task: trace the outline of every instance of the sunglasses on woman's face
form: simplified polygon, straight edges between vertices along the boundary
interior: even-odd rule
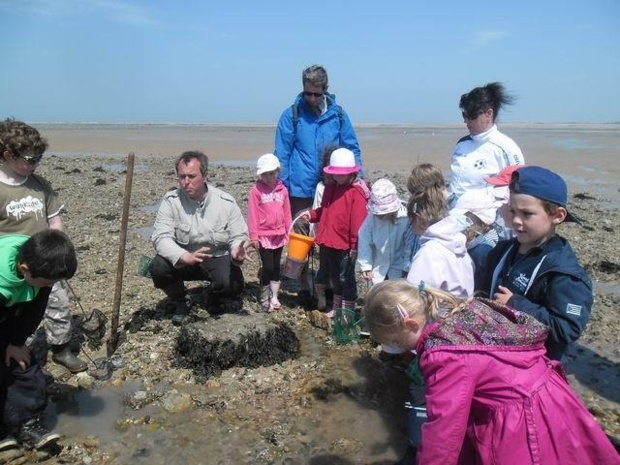
[[[478,118],[484,111],[480,110],[475,112],[470,112],[462,111],[462,116],[464,120],[473,120]]]

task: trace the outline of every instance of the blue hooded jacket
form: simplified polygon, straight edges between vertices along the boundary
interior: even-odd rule
[[[500,242],[488,255],[483,268],[476,276],[476,290],[491,298],[497,291],[497,286],[501,285],[507,287],[513,294],[506,305],[535,317],[549,328],[549,334],[546,342],[547,356],[552,359],[561,360],[571,343],[577,340],[585,328],[589,319],[593,302],[592,283],[585,271],[580,265],[568,241],[556,235],[541,246],[533,249],[524,256],[517,256],[518,242],[514,239]]]
[[[336,104],[335,95],[325,93],[327,111],[321,115],[317,115],[306,104],[302,92],[297,97],[294,104],[298,109],[298,118],[296,131],[294,127],[292,106],[285,109],[280,118],[276,129],[274,154],[278,157],[281,167],[280,178],[289,191],[290,197],[313,199],[317,185],[321,179],[321,166],[324,151],[328,148],[347,148],[354,153],[357,164],[361,167],[361,153],[356,135],[348,115]]]

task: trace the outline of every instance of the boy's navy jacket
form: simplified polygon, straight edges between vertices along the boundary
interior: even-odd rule
[[[592,284],[590,279],[579,263],[568,241],[557,235],[541,246],[530,250],[524,257],[517,253],[519,245],[516,238],[500,242],[488,255],[484,266],[477,275],[476,290],[492,299],[499,285],[507,287],[513,294],[507,305],[534,317],[549,327],[549,335],[546,342],[547,356],[552,359],[560,360],[571,343],[578,339],[588,322],[593,301]]]

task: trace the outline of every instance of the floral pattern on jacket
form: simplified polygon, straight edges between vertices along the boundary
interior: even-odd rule
[[[488,299],[475,299],[468,302],[467,307],[460,312],[458,317],[451,317],[445,320],[430,332],[423,335],[418,345],[422,344],[426,350],[443,345],[457,345],[462,346],[473,345],[496,346],[503,348],[508,345],[515,346],[521,345],[526,346],[543,343],[547,337],[548,329],[531,316],[499,303]]]

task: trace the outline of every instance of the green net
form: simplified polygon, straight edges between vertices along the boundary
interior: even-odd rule
[[[418,386],[424,386],[424,380],[419,367],[419,359],[417,353],[410,363],[406,370],[406,372],[412,383]]]
[[[138,274],[141,276],[149,278],[151,277],[150,272],[150,266],[152,259],[151,257],[144,255],[143,254],[140,258],[138,265]]]
[[[338,344],[345,344],[359,340],[360,336],[360,331],[361,315],[354,311],[355,310],[341,308],[336,309],[333,321],[333,334]]]

